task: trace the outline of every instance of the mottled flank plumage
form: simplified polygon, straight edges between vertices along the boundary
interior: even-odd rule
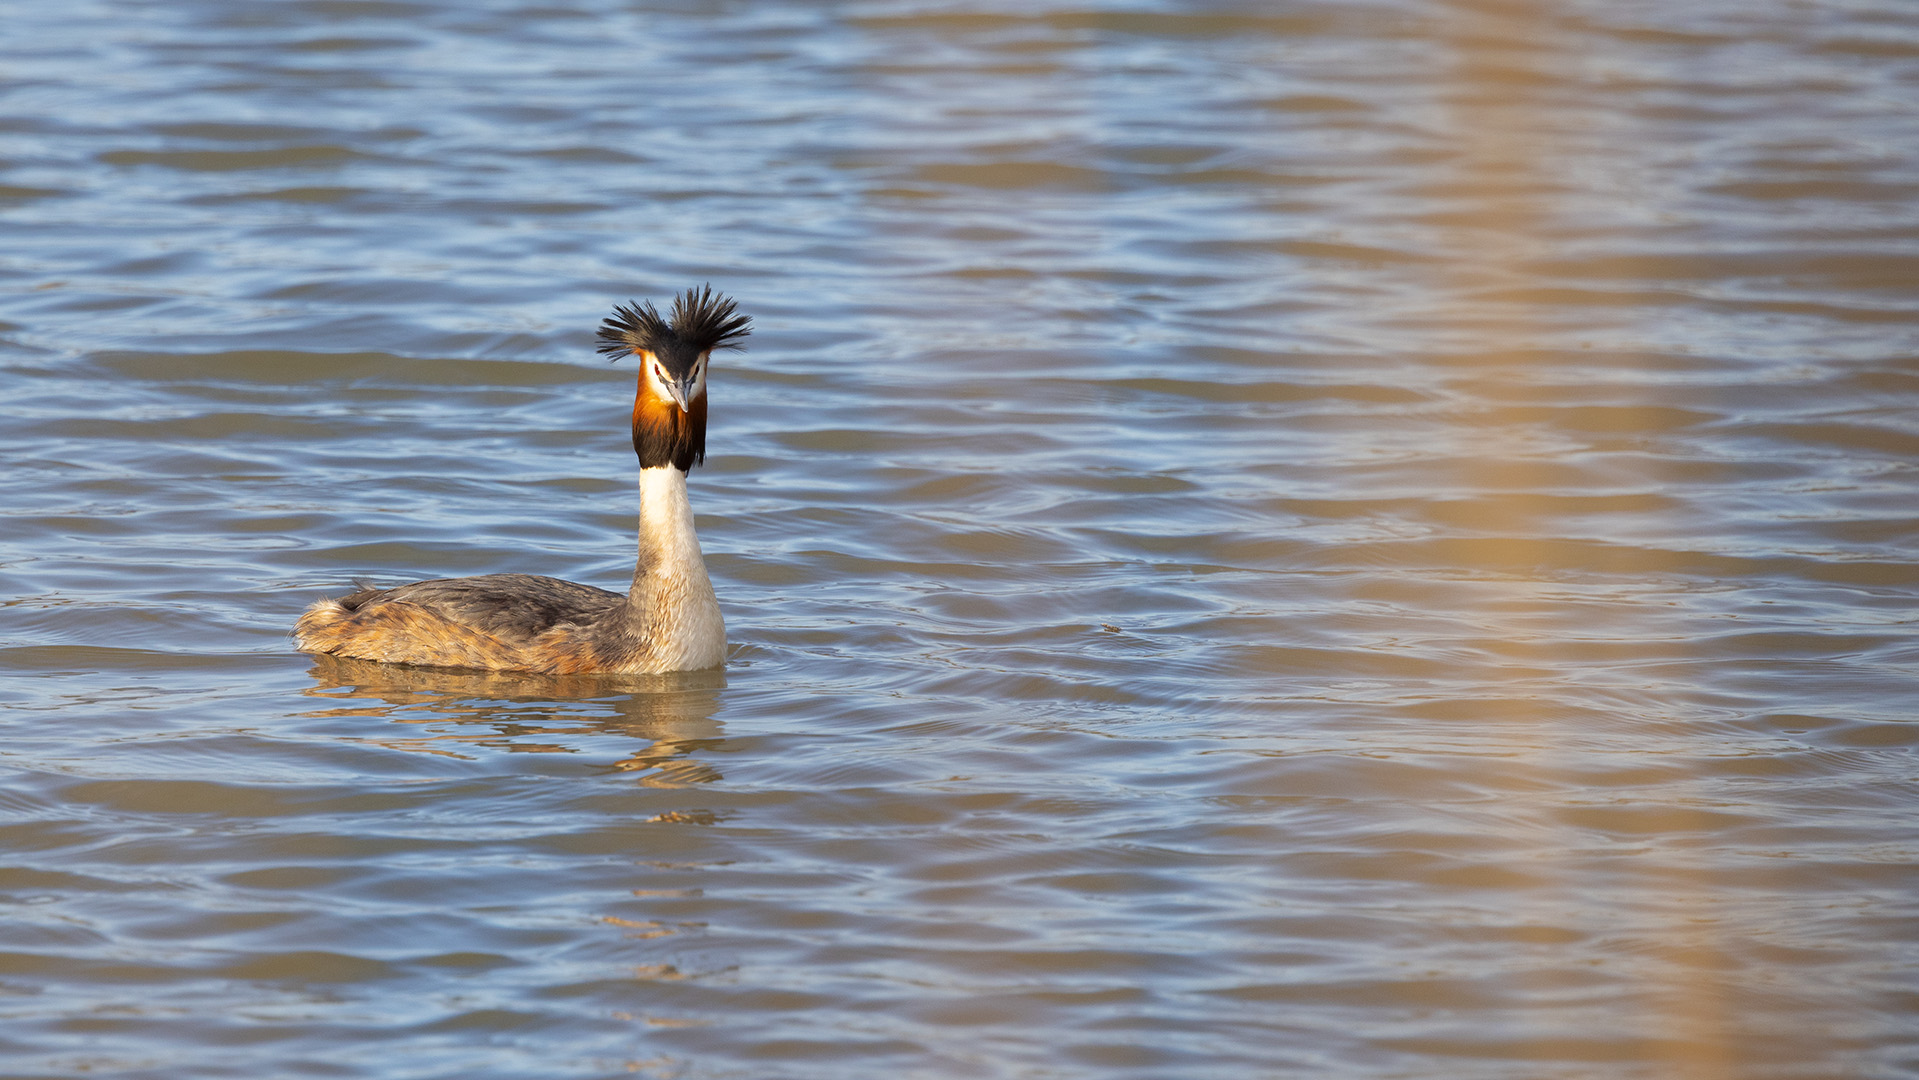
[[[419,582],[388,589],[367,588],[335,600],[317,602],[298,621],[295,630],[303,650],[397,663],[565,674],[610,669],[631,646],[616,633],[622,620],[605,618],[627,599],[617,593],[549,577],[518,573]]]
[[[550,577],[511,573],[419,582],[388,589],[362,588],[346,597],[318,601],[300,617],[293,633],[304,651],[382,662],[562,675],[584,673],[648,674],[716,667],[724,663],[725,628],[699,549],[686,492],[687,471],[703,458],[706,415],[706,373],[710,351],[747,335],[748,317],[734,315],[736,303],[703,287],[676,298],[670,324],[648,303],[623,308],[600,330],[601,350],[639,354],[643,359],[633,413],[633,440],[642,468],[638,559],[631,588],[623,595]]]

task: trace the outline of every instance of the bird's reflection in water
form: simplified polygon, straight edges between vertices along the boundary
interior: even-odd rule
[[[323,715],[380,717],[398,723],[456,727],[418,736],[364,737],[360,741],[393,749],[469,758],[479,748],[518,753],[580,753],[582,738],[610,736],[643,744],[605,768],[646,774],[643,783],[673,787],[719,780],[719,771],[693,754],[718,747],[721,740],[721,725],[714,719],[725,680],[722,670],[642,676],[555,676],[486,671],[461,671],[406,667],[317,654],[309,673],[319,684],[302,693],[352,704],[324,710]]]

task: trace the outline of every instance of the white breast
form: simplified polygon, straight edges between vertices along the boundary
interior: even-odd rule
[[[692,670],[720,666],[725,658],[725,626],[702,556],[687,492],[686,473],[669,466],[640,470],[641,501],[639,531],[640,556],[632,596],[642,606],[657,670]]]

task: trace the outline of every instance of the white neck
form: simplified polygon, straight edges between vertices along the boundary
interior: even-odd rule
[[[629,595],[630,618],[641,624],[648,648],[663,666],[657,670],[690,670],[719,666],[724,662],[725,632],[723,620],[704,564],[687,495],[687,474],[668,465],[640,470],[639,552],[634,580]]]

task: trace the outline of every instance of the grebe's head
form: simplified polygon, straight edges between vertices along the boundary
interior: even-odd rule
[[[631,353],[642,362],[633,414],[633,443],[642,468],[670,466],[686,471],[703,459],[706,421],[706,376],[712,350],[723,347],[740,348],[738,341],[749,334],[750,317],[736,314],[736,302],[704,286],[675,297],[670,318],[662,318],[650,301],[615,307],[615,316],[604,320],[598,332],[598,351],[616,360]]]

